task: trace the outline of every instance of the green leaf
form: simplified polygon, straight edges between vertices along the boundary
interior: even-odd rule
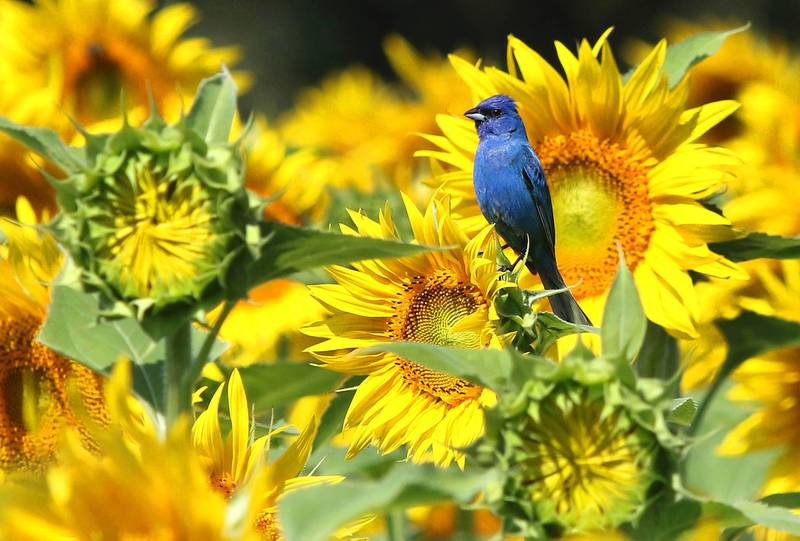
[[[763,315],[745,310],[736,318],[729,320],[718,320],[717,325],[725,337],[728,344],[728,354],[720,372],[729,373],[745,360],[760,354],[774,349],[800,345],[800,323],[779,318]]]
[[[239,371],[244,383],[248,398],[252,401],[256,414],[267,412],[276,407],[281,406],[305,396],[322,394],[335,390],[342,379],[342,375],[323,368],[303,363],[281,363],[277,364],[259,364],[240,368]]]
[[[750,27],[749,23],[739,27],[725,31],[715,31],[698,33],[680,42],[668,46],[664,62],[662,66],[662,72],[667,75],[669,87],[674,87],[684,76],[691,67],[718,51],[727,37],[746,30]]]
[[[141,398],[150,404],[154,411],[163,413],[165,410],[165,390],[164,386],[165,378],[165,362],[161,360],[155,363],[142,365],[136,364],[132,364],[132,371],[133,379],[132,383],[133,391]]]
[[[724,256],[734,262],[748,261],[761,258],[776,259],[791,259],[800,258],[800,236],[794,237],[777,236],[759,232],[753,232],[744,237],[717,243],[709,244],[709,248],[716,253]]]
[[[332,438],[337,434],[342,431],[344,420],[355,393],[355,389],[350,389],[360,384],[364,377],[351,377],[342,384],[342,391],[336,392],[321,417],[314,442],[313,449],[317,450],[323,447]]]
[[[339,484],[314,486],[287,493],[279,503],[279,514],[287,541],[325,541],[338,528],[370,513],[388,512],[413,506],[448,501],[454,499],[464,503],[469,501],[493,480],[491,472],[464,472],[454,469],[443,470],[428,466],[418,466],[405,463],[396,465],[386,476],[377,480],[346,480]],[[314,509],[314,520],[309,520],[309,509]]]
[[[185,120],[187,125],[202,136],[209,143],[227,143],[236,111],[236,86],[228,70],[224,71],[201,82],[191,108]]]
[[[716,324],[724,336],[728,345],[728,353],[715,379],[706,394],[701,403],[689,433],[695,433],[708,407],[729,375],[744,361],[759,354],[775,349],[800,345],[800,324],[795,322],[744,310],[736,318],[729,320],[719,319]]]
[[[668,380],[675,377],[679,369],[679,351],[676,339],[668,334],[662,327],[648,321],[643,345],[636,358],[634,365],[637,374],[641,377],[658,378],[664,380]]]
[[[746,518],[750,520],[755,524],[759,524],[771,529],[796,535],[800,535],[800,517],[787,508],[778,506],[770,506],[764,503],[748,501],[728,503],[733,507],[742,513]]]
[[[463,378],[476,384],[495,389],[500,388],[508,384],[513,374],[514,364],[512,353],[504,350],[488,349],[468,349],[413,342],[390,342],[359,350],[356,354],[380,352],[390,352],[409,360],[422,365],[432,370]]]
[[[261,237],[267,239],[261,250],[260,258],[251,265],[249,272],[252,285],[276,278],[327,265],[343,265],[351,262],[369,259],[396,258],[419,254],[436,248],[396,241],[346,235],[296,227],[275,222],[263,224]]]
[[[691,423],[697,410],[697,403],[690,397],[684,397],[682,398],[674,399],[667,418],[667,421],[685,426],[689,426]]]
[[[689,499],[685,499],[674,502],[669,502],[668,495],[664,495],[651,504],[639,520],[634,529],[628,532],[632,541],[673,541],[680,538],[680,534],[692,528],[697,522],[701,515],[702,508],[700,503]]]
[[[82,150],[65,145],[61,140],[56,132],[48,128],[21,126],[4,117],[0,117],[0,130],[38,154],[52,162],[67,173],[76,173],[86,169],[85,157]]]
[[[632,276],[625,262],[624,257],[620,249],[618,269],[605,305],[601,333],[603,354],[609,358],[629,362],[633,362],[641,348],[647,327],[647,320]]]
[[[39,341],[58,352],[97,371],[101,371],[109,367],[121,357],[127,357],[135,364],[140,365],[154,363],[163,358],[163,345],[153,340],[134,318],[105,318],[101,316],[97,295],[86,293],[65,285],[56,285],[53,289],[52,297],[47,318],[38,337]]]
[[[778,493],[769,495],[761,499],[760,502],[764,503],[770,506],[775,506],[796,509],[800,508],[800,492],[790,492],[788,493]]]
[[[721,392],[709,404],[705,418],[699,418],[699,410],[693,421],[697,436],[688,449],[688,454],[681,465],[683,472],[682,477],[683,483],[688,489],[718,501],[738,501],[756,498],[771,465],[779,453],[779,449],[751,452],[744,455],[728,456],[719,454],[718,449],[728,432],[748,417],[749,412],[743,410],[739,403],[729,401],[726,396],[730,384],[721,386]]]

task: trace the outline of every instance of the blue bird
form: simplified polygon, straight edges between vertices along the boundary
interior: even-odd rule
[[[545,289],[562,289],[566,287],[557,265],[555,251],[555,232],[552,203],[543,168],[528,140],[525,127],[513,99],[504,95],[495,95],[484,100],[463,114],[475,122],[479,140],[474,162],[473,182],[478,204],[485,218],[495,225],[496,231],[521,258],[527,253],[525,264],[532,273],[539,275]],[[587,325],[591,323],[570,292],[566,291],[549,297],[554,313],[564,320]]]

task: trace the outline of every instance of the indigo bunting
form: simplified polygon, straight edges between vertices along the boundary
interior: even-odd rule
[[[475,121],[479,142],[474,161],[473,182],[478,204],[485,218],[495,225],[496,231],[521,258],[527,253],[525,264],[532,273],[539,274],[545,289],[562,289],[566,287],[557,265],[555,251],[555,232],[552,203],[545,175],[540,162],[528,140],[524,124],[513,99],[504,95],[494,95],[463,114]],[[591,325],[590,321],[568,290],[549,297],[554,313],[564,320],[581,324]]]

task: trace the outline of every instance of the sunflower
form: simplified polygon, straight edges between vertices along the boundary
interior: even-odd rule
[[[318,87],[302,93],[293,111],[283,118],[278,129],[289,144],[304,149],[307,168],[317,162],[326,169],[331,183],[337,187],[350,187],[369,192],[384,187],[389,183],[420,197],[428,194],[413,182],[423,173],[413,158],[413,152],[419,146],[415,133],[434,130],[434,114],[444,110],[461,111],[469,103],[469,91],[456,85],[458,79],[452,67],[438,55],[423,55],[400,36],[392,35],[383,42],[386,55],[401,82],[392,86],[364,68],[355,67],[329,77]]]
[[[648,318],[677,336],[696,336],[697,301],[689,271],[722,278],[744,276],[735,265],[709,250],[706,243],[732,237],[729,220],[705,208],[699,201],[723,188],[727,169],[738,163],[732,152],[695,143],[702,134],[736,109],[735,102],[717,102],[687,110],[688,77],[670,89],[661,73],[667,43],[660,42],[624,83],[606,38],[608,31],[592,46],[584,39],[576,56],[558,41],[556,48],[566,79],[534,51],[513,36],[508,41],[509,72],[490,67],[482,69],[454,56],[450,60],[478,100],[500,92],[515,97],[532,143],[547,174],[552,195],[557,233],[557,256],[566,284],[576,284],[573,293],[593,322],[599,323],[606,297],[617,267],[617,243],[621,244],[636,281]],[[453,214],[472,234],[484,225],[472,187],[472,162],[478,139],[470,120],[442,115],[438,120],[443,135],[426,136],[439,150],[417,152],[451,167],[437,179],[453,204]]]
[[[210,486],[228,500],[244,492],[249,492],[251,499],[244,539],[275,541],[283,539],[276,507],[279,500],[287,493],[300,488],[321,484],[339,483],[344,478],[340,476],[299,476],[306,464],[316,432],[316,422],[313,416],[299,437],[274,461],[267,464],[266,457],[272,436],[284,431],[288,426],[280,427],[261,437],[252,440],[253,429],[249,414],[249,406],[241,377],[235,368],[228,381],[227,395],[231,428],[227,438],[223,438],[220,425],[219,406],[225,383],[220,385],[211,400],[207,409],[197,418],[192,429],[193,444],[210,479]],[[345,538],[372,519],[368,517],[345,527],[336,533],[336,538]]]
[[[106,417],[100,377],[90,370],[60,355],[37,341],[37,336],[45,316],[50,295],[48,286],[61,266],[61,253],[52,237],[36,228],[36,215],[27,200],[19,199],[17,205],[17,223],[0,219],[0,228],[8,240],[8,246],[0,246],[0,471],[40,469],[52,459],[62,427],[66,424],[77,429],[85,446],[93,445],[83,421],[73,409],[72,397],[78,396],[91,421],[105,423]]]
[[[269,200],[265,210],[265,218],[291,224],[299,225],[311,218],[319,218],[327,208],[330,198],[327,192],[329,180],[336,172],[336,165],[334,161],[320,157],[310,149],[300,149],[289,151],[285,142],[279,132],[269,126],[264,118],[259,116],[254,123],[252,131],[245,140],[246,160],[246,176],[245,183],[248,188]]]
[[[760,407],[730,432],[721,445],[720,452],[724,454],[735,455],[771,448],[782,448],[782,452],[772,466],[762,492],[766,494],[798,491],[800,486],[800,433],[797,429],[800,424],[800,372],[798,360],[800,356],[800,347],[790,347],[771,351],[747,360],[731,375],[736,384],[729,392],[729,398],[734,401],[750,403],[759,401]],[[762,264],[754,273],[765,293],[757,297],[743,296],[739,302],[743,308],[767,315],[771,315],[794,321],[800,321],[800,260],[781,261],[778,271]]]
[[[237,61],[239,54],[235,48],[212,48],[204,38],[181,39],[181,35],[197,20],[197,12],[190,4],[176,3],[155,12],[156,3],[150,0],[42,0],[30,4],[16,0],[3,0],[0,21],[0,71],[5,79],[4,91],[21,102],[20,111],[36,111],[43,121],[53,123],[53,127],[67,127],[69,115],[84,125],[119,117],[120,92],[124,91],[129,109],[147,114],[148,86],[163,112],[179,114],[181,97],[176,89],[191,93],[202,79]],[[22,122],[35,122],[33,118],[17,118]]]
[[[454,221],[445,206],[431,203],[423,216],[410,200],[404,196],[406,210],[416,242],[425,245],[452,248],[407,258],[355,263],[354,268],[332,267],[327,270],[339,284],[311,286],[312,295],[332,313],[327,319],[304,329],[307,334],[324,340],[307,349],[331,370],[368,376],[357,389],[345,420],[345,429],[352,429],[348,456],[352,457],[370,443],[376,444],[382,453],[388,453],[407,443],[409,457],[418,462],[431,456],[438,465],[445,466],[454,460],[463,467],[465,457],[460,450],[476,439],[483,430],[483,408],[494,403],[494,394],[459,378],[443,375],[388,353],[360,354],[357,349],[393,341],[412,341],[471,348],[497,347],[500,343],[493,324],[497,318],[492,301],[501,286],[495,262],[495,241],[490,228],[485,229],[470,242]],[[342,231],[349,234],[392,239],[399,238],[392,215],[387,208],[377,222],[351,211],[355,229],[342,225]]]
[[[228,498],[233,495],[237,488],[245,484],[260,465],[264,456],[265,448],[274,432],[251,441],[251,426],[247,399],[242,381],[238,371],[234,369],[228,382],[228,407],[230,411],[231,429],[227,438],[223,438],[220,423],[219,406],[225,384],[221,382],[212,398],[207,409],[198,416],[192,428],[193,445],[197,449],[206,468],[209,472],[211,485]]]
[[[723,209],[735,226],[780,235],[800,235],[800,216],[796,211],[800,196],[795,188],[800,180],[800,63],[800,59],[795,59],[793,67],[770,81],[762,81],[749,84],[738,95],[743,107],[738,117],[741,121],[741,133],[728,143],[745,159],[735,181],[731,183],[731,188],[721,201]]]
[[[97,444],[96,452],[87,452],[75,443],[75,438],[68,436],[60,447],[58,464],[52,465],[44,478],[29,482],[10,483],[0,488],[4,504],[1,510],[0,538],[27,541],[46,539],[68,539],[78,541],[101,539],[199,539],[211,541],[229,539],[223,536],[226,506],[224,497],[212,488],[189,437],[186,422],[177,422],[163,439],[151,426],[129,423],[142,412],[130,408],[130,365],[124,362],[116,364],[106,395],[107,403],[119,406],[112,411],[110,425],[91,433]],[[131,430],[135,426],[143,428]]]

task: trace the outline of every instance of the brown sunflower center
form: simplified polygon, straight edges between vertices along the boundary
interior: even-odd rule
[[[653,230],[652,206],[648,194],[647,166],[625,149],[608,141],[601,141],[587,131],[577,131],[566,136],[546,137],[535,146],[549,180],[555,216],[557,257],[560,270],[567,284],[581,284],[573,290],[578,299],[599,295],[608,289],[615,275],[618,258],[616,241],[621,242],[629,268],[634,269],[643,256]]]
[[[283,539],[280,530],[276,514],[270,511],[264,510],[259,513],[256,519],[256,523],[255,527],[256,531],[260,533],[262,537],[265,541],[279,541]]]
[[[475,285],[459,278],[449,270],[438,270],[427,276],[417,275],[406,283],[398,299],[394,301],[396,313],[388,320],[388,330],[392,339],[468,348],[477,348],[481,346],[480,332],[459,329],[459,324],[479,310],[485,310],[487,304],[480,291]],[[449,404],[457,404],[468,398],[473,398],[480,395],[480,388],[462,379],[439,373],[403,359],[397,359],[396,364],[401,371],[405,380],[419,389]]]
[[[21,469],[38,469],[50,459],[55,448],[57,435],[62,423],[79,426],[76,416],[70,407],[73,390],[77,392],[89,416],[96,421],[105,422],[106,418],[101,379],[90,370],[68,360],[36,341],[40,321],[33,317],[0,320],[0,469],[6,470]],[[92,445],[88,433],[82,430],[85,445]]]
[[[220,474],[214,472],[211,476],[211,480],[212,486],[225,496],[226,499],[231,497],[234,493],[236,491],[237,485],[232,476],[227,471]]]

